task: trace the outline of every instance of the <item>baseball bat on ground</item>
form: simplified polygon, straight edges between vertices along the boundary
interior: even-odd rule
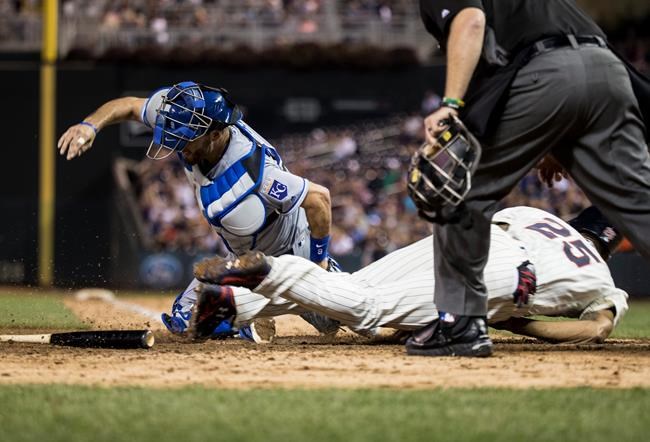
[[[83,331],[47,334],[21,335],[0,335],[0,342],[9,342],[38,343],[65,346],[95,348],[107,348],[120,349],[151,348],[154,344],[155,339],[153,333],[149,330],[112,330],[110,331]]]

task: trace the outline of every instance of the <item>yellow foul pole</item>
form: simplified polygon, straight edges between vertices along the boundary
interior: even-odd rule
[[[55,150],[56,92],[56,63],[58,52],[57,46],[58,40],[58,0],[43,0],[43,27],[40,80],[40,108],[39,187],[39,205],[38,218],[39,226],[38,249],[38,270],[39,286],[49,286],[53,285],[54,261],[55,169],[56,163]]]

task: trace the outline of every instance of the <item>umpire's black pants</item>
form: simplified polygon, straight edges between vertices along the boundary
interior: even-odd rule
[[[641,254],[650,260],[650,161],[644,135],[644,127],[624,64],[606,48],[583,46],[577,49],[569,48],[557,49],[537,56],[519,71],[511,87],[503,115],[493,135],[483,140],[483,155],[473,180],[473,187],[466,200],[473,222],[470,228],[454,225],[436,226],[434,233],[435,265],[435,304],[439,310],[460,315],[485,316],[487,311],[487,298],[483,275],[489,249],[491,219],[497,204],[546,153],[552,152],[595,205],[600,208],[607,218],[627,236]]]

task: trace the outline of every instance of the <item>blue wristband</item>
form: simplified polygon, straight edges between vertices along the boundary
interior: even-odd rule
[[[83,121],[78,124],[83,125],[84,125],[92,128],[95,133],[95,135],[97,135],[98,129],[91,123],[84,121]]]
[[[328,254],[328,247],[330,238],[328,234],[325,238],[318,238],[310,237],[310,260],[317,263],[322,261],[327,258]]]

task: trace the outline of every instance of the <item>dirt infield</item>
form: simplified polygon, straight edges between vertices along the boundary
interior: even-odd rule
[[[17,383],[53,383],[118,386],[178,387],[191,384],[215,388],[269,388],[274,387],[297,388],[365,388],[499,387],[526,388],[569,387],[584,386],[617,388],[650,387],[650,340],[618,340],[599,346],[553,346],[516,338],[496,338],[496,354],[492,358],[480,359],[406,357],[402,346],[373,344],[348,332],[342,332],[331,342],[324,342],[299,318],[286,317],[278,319],[278,339],[271,345],[254,345],[235,339],[197,344],[185,342],[167,334],[159,323],[135,313],[127,312],[104,301],[76,301],[70,297],[65,302],[80,318],[96,329],[136,328],[149,327],[156,332],[157,343],[152,350],[115,350],[81,349],[10,343],[0,343],[0,384]],[[131,297],[127,301],[153,311],[166,310],[173,299],[166,297]]]

